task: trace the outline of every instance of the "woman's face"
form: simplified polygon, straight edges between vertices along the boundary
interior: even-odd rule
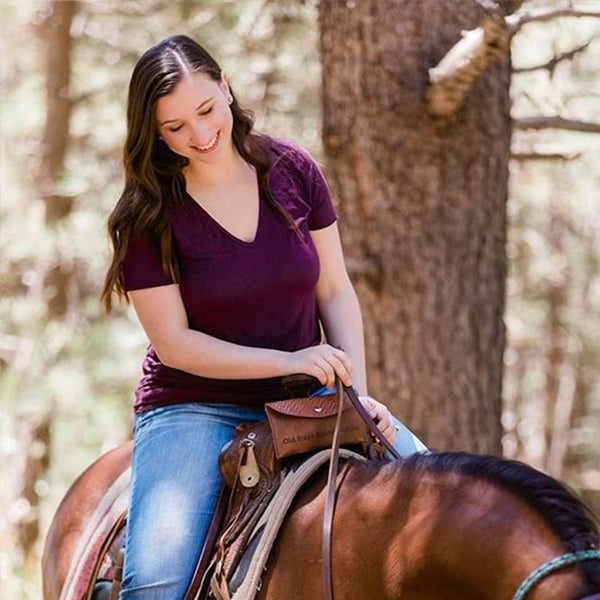
[[[231,151],[233,116],[230,109],[228,84],[224,75],[221,82],[217,82],[203,73],[193,73],[182,80],[171,93],[158,99],[156,110],[156,120],[158,133],[172,151],[187,158],[191,161],[213,162]]]

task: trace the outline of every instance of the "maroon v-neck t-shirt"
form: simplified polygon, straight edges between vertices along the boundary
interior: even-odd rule
[[[319,165],[305,149],[290,140],[275,137],[271,144],[272,167],[270,181],[271,194],[292,216],[302,234],[302,241],[273,210],[260,189],[258,229],[254,240],[248,243],[236,237],[223,227],[186,193],[183,205],[175,210],[170,222],[181,278],[179,288],[186,311],[190,328],[239,345],[289,351],[294,351],[319,344],[321,340],[316,290],[320,270],[318,256],[309,231],[323,228],[333,223],[337,217],[328,186]],[[161,406],[185,402],[228,403],[259,406],[265,402],[289,397],[279,377],[255,379],[219,379],[203,377],[163,365],[150,343],[142,367],[143,375],[135,392],[134,412],[139,413]],[[145,237],[133,236],[125,259],[122,280],[125,291],[173,284],[171,277],[163,272],[159,249]]]

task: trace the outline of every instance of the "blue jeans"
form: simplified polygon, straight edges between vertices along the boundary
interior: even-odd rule
[[[258,422],[266,418],[263,408],[229,404],[213,404],[192,402],[160,407],[134,416],[133,430],[134,440],[131,463],[132,468],[123,578],[119,600],[182,600],[192,578],[215,508],[222,482],[218,464],[218,456],[221,449],[233,436],[235,428],[240,421]],[[395,424],[400,428],[394,445],[403,456],[428,449],[394,416]]]

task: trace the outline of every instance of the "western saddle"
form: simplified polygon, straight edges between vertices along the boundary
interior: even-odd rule
[[[239,425],[232,440],[221,449],[219,463],[224,482],[204,546],[184,600],[231,600],[230,588],[238,585],[239,574],[255,527],[278,488],[286,472],[298,462],[307,458],[303,455],[276,460],[269,426],[266,420],[259,423],[244,422]],[[337,402],[337,418],[330,453],[322,538],[322,571],[325,600],[333,600],[331,561],[331,537],[338,469],[340,427],[344,392],[370,429],[372,434],[372,441],[355,450],[366,458],[383,457],[388,450],[394,458],[400,459],[399,453],[384,436],[362,405],[354,389],[344,385],[340,378],[336,376]],[[125,510],[114,524],[105,541],[83,600],[117,600],[121,585],[124,554],[126,514]],[[317,380],[311,376],[299,374],[285,377],[282,380],[292,399],[304,397]],[[102,563],[105,567],[103,577],[100,567]]]

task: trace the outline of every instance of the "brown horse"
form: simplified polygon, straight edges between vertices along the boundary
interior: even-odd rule
[[[600,536],[589,509],[559,482],[522,463],[494,457],[457,453],[416,454],[401,461],[353,462],[345,472],[339,490],[333,529],[333,579],[335,600],[399,600],[511,600],[522,582],[543,563],[566,554],[600,547]],[[322,600],[321,537],[326,473],[324,468],[307,483],[294,502],[271,554],[256,600]],[[58,600],[75,543],[101,494],[128,464],[129,443],[101,457],[73,485],[58,510],[48,534],[43,559],[44,600]],[[542,577],[520,597],[529,600],[598,600],[600,592],[600,562],[598,558],[560,567]]]

